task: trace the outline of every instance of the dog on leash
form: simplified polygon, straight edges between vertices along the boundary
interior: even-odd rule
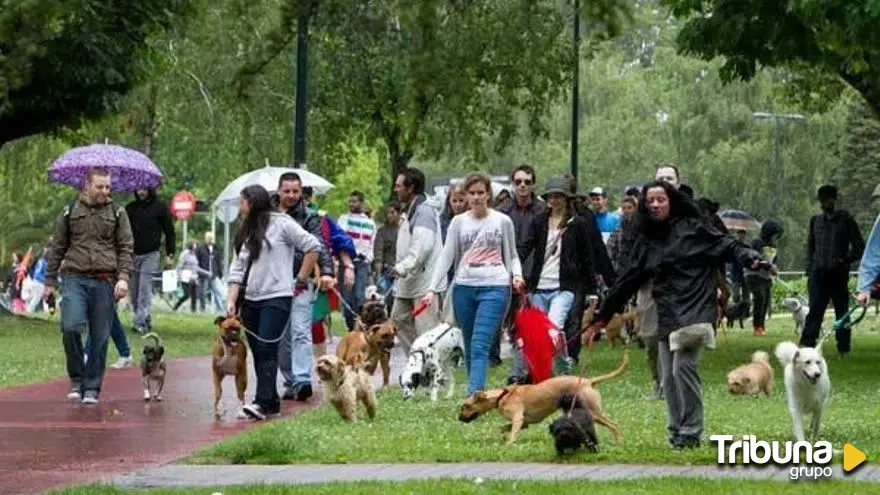
[[[804,441],[805,437],[803,424],[804,416],[808,414],[812,415],[810,432],[812,441],[816,441],[819,437],[820,425],[824,409],[830,396],[831,384],[827,364],[821,352],[821,342],[816,348],[808,347],[798,347],[794,342],[782,342],[776,346],[775,354],[784,367],[784,382],[789,410],[793,423],[793,433],[796,441]]]
[[[244,406],[245,393],[248,381],[247,372],[247,347],[243,333],[243,324],[237,316],[218,316],[215,320],[217,332],[214,338],[212,353],[212,366],[214,389],[214,415],[218,420],[221,416],[219,405],[222,394],[222,380],[229,375],[234,377],[237,395],[240,404],[240,408]],[[238,417],[243,419],[247,416],[240,410]]]
[[[144,401],[151,401],[149,400],[162,401],[161,393],[164,386],[166,374],[166,365],[163,359],[165,350],[163,342],[159,336],[153,332],[149,332],[141,338],[146,339],[153,339],[153,343],[145,345],[142,351],[142,359],[141,363],[142,375],[142,383],[144,390]],[[155,384],[155,394],[153,390],[152,384]]]
[[[749,317],[749,305],[748,301],[742,300],[738,302],[729,302],[725,312],[725,321],[722,326],[725,328],[733,328],[734,323],[738,322],[740,329],[744,329],[744,321]]]
[[[338,346],[336,355],[347,364],[351,365],[360,364],[368,374],[373,375],[380,364],[383,372],[383,386],[388,386],[390,377],[390,353],[395,344],[397,329],[393,322],[389,320],[383,302],[368,302],[363,305],[356,328],[346,334],[341,340]]]
[[[607,374],[592,378],[573,376],[556,376],[536,384],[524,385],[511,385],[504,388],[476,392],[466,399],[459,410],[459,420],[467,423],[492,410],[496,410],[510,422],[503,430],[509,430],[508,445],[514,443],[522,428],[542,421],[558,409],[559,402],[563,395],[575,392],[582,399],[594,421],[610,429],[616,443],[620,443],[621,439],[619,427],[604,414],[601,405],[601,396],[594,386],[602,382],[622,375],[628,367],[629,359],[628,349],[625,347],[622,362],[616,370]]]
[[[772,385],[774,374],[768,353],[761,351],[754,352],[750,363],[739,366],[730,372],[727,377],[728,389],[731,394],[738,395],[750,395],[755,398],[762,390],[768,397],[772,392]]]
[[[453,396],[455,384],[454,369],[464,355],[464,342],[462,332],[459,328],[443,323],[418,337],[413,343],[408,358],[407,365],[400,379],[404,399],[409,399],[413,397],[416,389],[420,386],[430,387],[430,396],[432,402],[437,400],[440,387],[448,383],[447,399]]]
[[[360,363],[353,365],[347,364],[337,356],[325,355],[318,359],[316,367],[317,373],[322,382],[326,398],[336,409],[346,422],[355,422],[357,418],[357,404],[359,400],[365,407],[370,421],[375,417],[377,403],[372,378],[360,367]]]
[[[623,328],[626,324],[630,325],[634,333],[638,333],[638,314],[636,310],[630,310],[623,313],[615,313],[610,320],[604,325],[604,333],[606,338],[613,348],[617,345],[625,343]],[[582,337],[582,345],[589,346],[589,342],[594,336],[597,329],[590,330],[590,326],[597,309],[597,300],[592,300],[581,318]]]
[[[575,394],[564,394],[559,401],[559,408],[564,414],[553,421],[549,427],[549,432],[553,437],[556,450],[560,456],[570,452],[575,452],[583,446],[593,453],[598,452],[598,440],[593,419],[583,400]]]
[[[795,334],[798,335],[802,332],[809,310],[809,308],[806,301],[798,297],[791,297],[783,299],[782,306],[792,313],[793,319],[795,323]]]

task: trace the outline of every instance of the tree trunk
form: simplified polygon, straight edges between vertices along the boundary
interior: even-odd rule
[[[394,200],[398,198],[394,190],[394,185],[398,176],[405,171],[408,166],[412,156],[412,153],[407,151],[401,153],[398,149],[394,152],[390,153],[391,185],[392,183],[389,199]]]
[[[156,131],[158,126],[157,109],[158,89],[156,83],[150,85],[149,94],[146,104],[145,115],[144,119],[140,122],[136,129],[139,149],[148,157],[152,156]]]

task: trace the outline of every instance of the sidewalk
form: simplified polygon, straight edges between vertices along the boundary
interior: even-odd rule
[[[754,479],[790,481],[788,468],[770,467],[740,467],[660,465],[577,464],[511,463],[443,463],[439,464],[383,464],[295,465],[244,465],[206,466],[166,465],[131,474],[113,477],[103,481],[127,488],[203,486],[270,484],[307,484],[354,481],[398,481],[439,478],[452,478],[508,480],[585,480],[605,481],[668,476],[687,477]],[[880,468],[864,465],[851,474],[843,474],[841,466],[833,466],[832,479],[838,479],[880,482]]]

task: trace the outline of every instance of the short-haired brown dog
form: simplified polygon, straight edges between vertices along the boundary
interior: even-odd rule
[[[394,345],[394,340],[397,330],[393,322],[388,321],[370,326],[365,329],[360,323],[343,337],[337,347],[336,355],[348,365],[360,365],[371,376],[375,374],[377,366],[381,364],[383,375],[383,386],[389,386],[390,370],[390,352]]]
[[[354,422],[357,418],[357,402],[361,401],[364,405],[370,420],[374,419],[376,411],[376,397],[371,377],[358,365],[349,365],[337,356],[325,355],[319,358],[316,365],[316,371],[323,384],[325,397],[336,409],[345,421]]]
[[[495,409],[511,423],[503,428],[510,431],[507,444],[514,443],[521,429],[531,424],[539,423],[557,410],[560,399],[563,395],[576,392],[586,406],[594,421],[610,429],[616,443],[621,443],[620,428],[603,413],[601,403],[601,396],[594,386],[602,382],[622,375],[629,365],[629,350],[625,348],[621,364],[615,371],[594,378],[573,376],[557,376],[532,385],[512,385],[504,388],[487,391],[479,391],[467,398],[460,408],[459,420],[463,422],[471,422],[482,414]]]
[[[615,313],[610,320],[604,326],[606,338],[613,348],[619,343],[624,344],[623,339],[621,335],[621,331],[624,324],[629,323],[632,325],[634,333],[638,328],[638,314],[636,310],[632,310],[622,313]],[[598,329],[589,329],[597,308],[597,302],[593,300],[583,314],[581,322],[582,334],[582,345],[591,347],[591,341],[593,336]]]
[[[230,375],[234,376],[238,400],[241,408],[244,406],[245,392],[248,380],[247,373],[247,347],[243,333],[243,324],[237,316],[218,316],[214,322],[218,329],[214,339],[212,351],[212,367],[214,387],[214,410],[215,416],[218,420],[221,415],[219,408],[222,392],[221,384],[225,376]],[[238,417],[243,417],[243,413],[240,411]]]
[[[772,385],[774,372],[769,360],[769,353],[762,351],[756,351],[752,356],[752,362],[742,365],[729,372],[727,379],[729,393],[736,395],[750,395],[755,398],[760,392],[764,392],[768,397],[772,392]]]

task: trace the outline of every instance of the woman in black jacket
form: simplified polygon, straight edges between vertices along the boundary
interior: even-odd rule
[[[586,220],[575,212],[571,202],[572,196],[565,180],[559,176],[548,179],[543,197],[550,208],[533,219],[534,236],[531,248],[533,255],[533,265],[530,273],[525,275],[531,302],[547,313],[551,321],[559,328],[563,328],[577,294],[595,293],[595,275],[589,234]]]
[[[682,193],[666,183],[654,182],[645,186],[636,219],[636,235],[629,263],[614,284],[592,326],[600,327],[619,311],[636,291],[646,282],[653,281],[652,295],[656,302],[658,314],[659,355],[663,390],[668,409],[668,428],[671,435],[670,442],[674,448],[698,448],[703,428],[703,411],[701,381],[698,369],[700,347],[715,348],[713,325],[715,318],[716,290],[713,271],[718,262],[735,259],[745,266],[759,267],[761,255],[731,236],[720,233],[705,222],[693,202],[686,199]]]

